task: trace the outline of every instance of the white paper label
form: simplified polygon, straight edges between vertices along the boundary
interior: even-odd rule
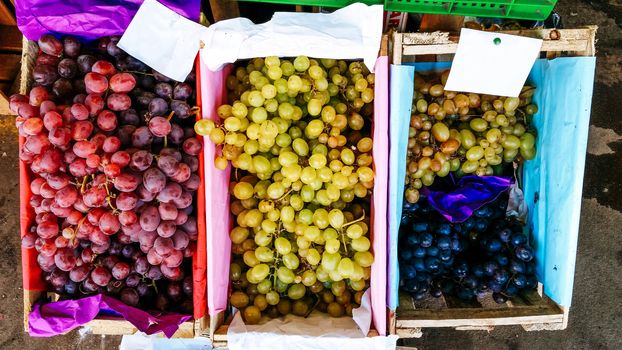
[[[535,61],[538,57],[542,43],[540,39],[462,28],[458,47],[445,88],[446,90],[504,96],[517,97],[521,90]]]

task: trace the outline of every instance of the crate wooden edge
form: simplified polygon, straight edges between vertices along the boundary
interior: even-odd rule
[[[513,31],[501,31],[498,33],[517,35],[541,39],[543,40],[541,52],[546,52],[549,58],[555,57],[555,53],[568,52],[573,56],[595,56],[595,47],[597,26],[593,25],[574,29],[536,29]],[[394,33],[392,39],[393,43],[392,64],[400,64],[404,61],[404,57],[423,55],[443,55],[455,53],[458,46],[458,36],[452,36],[447,32],[438,32],[421,33]]]
[[[108,317],[99,317],[81,326],[82,327],[90,328],[92,334],[107,335],[130,335],[136,333],[137,329],[129,322],[125,320]],[[36,42],[31,41],[24,37],[22,45],[22,55],[21,70],[17,79],[19,80],[19,93],[26,95],[32,82],[30,73],[34,67],[38,49]],[[204,316],[199,319],[194,319],[180,324],[179,328],[173,336],[173,338],[192,338],[198,336],[207,337],[209,333],[209,316]],[[23,293],[24,312],[23,317],[23,324],[24,332],[28,332],[28,316],[31,311],[34,303],[46,297],[47,292],[43,291],[24,290]]]

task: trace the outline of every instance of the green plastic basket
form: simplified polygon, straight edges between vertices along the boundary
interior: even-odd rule
[[[383,4],[383,0],[240,0],[238,1],[253,2],[274,3],[278,4],[297,5],[313,6],[332,7],[339,8],[344,7],[357,2],[363,3],[368,5],[372,5]]]
[[[556,4],[557,0],[482,0],[478,1],[458,0],[385,0],[385,10],[400,12],[412,12],[432,14],[442,14],[481,17],[489,17],[534,20],[543,20],[547,18]]]

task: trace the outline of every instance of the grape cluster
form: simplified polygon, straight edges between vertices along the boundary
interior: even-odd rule
[[[352,308],[358,307],[363,292],[368,285],[373,258],[369,236],[370,192],[374,184],[371,130],[374,77],[361,62],[347,62],[328,59],[315,60],[301,55],[292,60],[271,57],[253,59],[246,67],[238,67],[226,81],[231,103],[218,106],[217,113],[221,121],[217,123],[206,119],[195,123],[197,134],[205,135],[218,146],[221,153],[215,160],[215,167],[225,169],[230,161],[235,169],[230,189],[233,196],[231,210],[236,218],[236,225],[231,232],[233,259],[231,266],[231,279],[234,291],[230,299],[232,305],[241,310],[247,324],[257,323],[263,313],[272,317],[291,313],[306,316],[314,307],[333,316],[351,315]]]
[[[490,293],[497,303],[504,303],[511,297],[524,290],[536,288],[534,252],[528,243],[527,237],[523,232],[523,225],[514,218],[506,218],[507,194],[475,211],[472,217],[461,223],[450,223],[436,211],[423,199],[418,203],[405,203],[400,230],[399,258],[400,274],[400,288],[419,300],[431,296],[451,295],[466,300],[482,297]]]
[[[537,106],[530,103],[534,92],[534,87],[524,86],[519,98],[459,93],[445,90],[444,86],[450,71],[445,71],[438,75],[423,76],[418,74],[415,77],[415,90],[410,124],[407,157],[407,172],[405,197],[408,202],[415,203],[420,199],[419,188],[432,185],[436,176],[444,177],[453,171],[458,177],[467,174],[475,174],[481,176],[497,174],[502,171],[502,165],[514,162],[520,154],[520,159],[527,160],[533,159],[535,155],[535,132],[529,129],[529,120],[537,111]]]
[[[41,51],[32,74],[35,84],[28,96],[14,95],[10,97],[10,108],[18,115],[16,124],[25,141],[20,150],[20,158],[32,172],[30,187],[32,194],[29,203],[37,217],[30,230],[22,239],[22,247],[36,249],[38,263],[51,290],[68,297],[100,293],[116,296],[128,305],[188,312],[192,310],[192,278],[189,271],[198,233],[193,206],[194,193],[199,188],[198,157],[202,147],[193,130],[194,119],[188,117],[197,111],[189,106],[194,103],[193,76],[185,83],[173,82],[117,48],[118,37],[102,38],[95,47],[83,47],[78,40],[67,36],[62,41],[45,34],[38,42]]]

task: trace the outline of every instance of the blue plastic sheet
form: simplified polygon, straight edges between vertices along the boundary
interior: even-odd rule
[[[523,171],[523,189],[529,212],[529,230],[536,253],[538,279],[543,283],[545,293],[558,304],[568,308],[571,304],[581,203],[583,179],[595,65],[595,57],[574,57],[551,60],[537,60],[527,80],[537,88],[533,99],[540,109],[533,119],[533,124],[538,131],[536,159],[526,162]],[[450,62],[427,62],[407,65],[391,65],[390,114],[390,147],[389,222],[389,267],[388,306],[394,311],[398,305],[399,271],[397,260],[398,235],[403,197],[409,120],[412,106],[414,71],[442,70],[451,66]]]

